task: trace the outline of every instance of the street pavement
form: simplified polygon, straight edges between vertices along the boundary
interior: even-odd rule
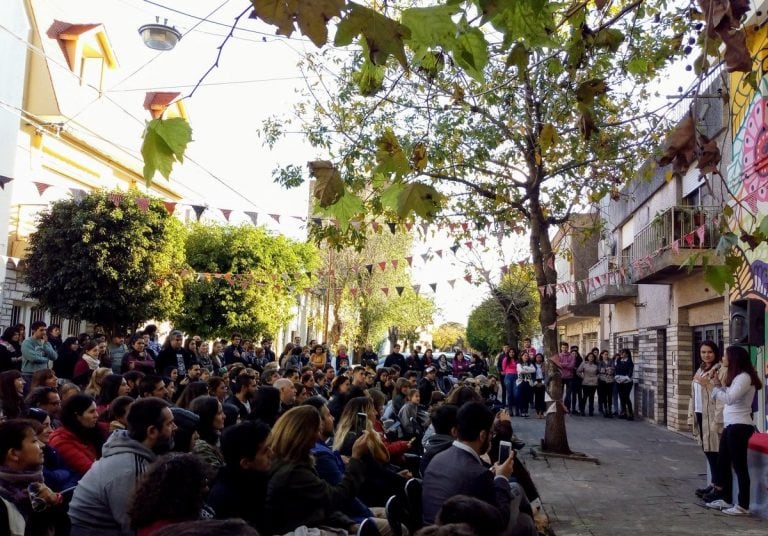
[[[544,420],[513,418],[514,433],[528,445],[519,454],[531,473],[539,491],[552,528],[557,536],[593,535],[597,536],[676,535],[716,536],[723,535],[768,535],[768,520],[751,517],[733,517],[705,508],[693,490],[706,484],[706,461],[698,445],[687,436],[647,422],[606,419],[600,415],[593,417],[565,417],[570,449],[599,458],[599,463],[558,458],[534,459],[528,447],[539,444],[544,432]]]

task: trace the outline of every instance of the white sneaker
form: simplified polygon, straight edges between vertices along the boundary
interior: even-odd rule
[[[706,507],[719,510],[729,509],[733,508],[731,504],[722,499],[720,499],[707,503],[706,502]]]
[[[750,515],[749,510],[745,509],[738,505],[734,505],[733,507],[722,510],[722,513],[735,516],[744,515]]]

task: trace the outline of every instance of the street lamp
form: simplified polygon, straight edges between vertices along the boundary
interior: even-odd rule
[[[181,33],[173,27],[169,26],[167,19],[161,24],[156,16],[156,23],[152,23],[144,25],[139,28],[139,32],[145,45],[150,48],[156,50],[165,51],[173,49],[181,38]]]

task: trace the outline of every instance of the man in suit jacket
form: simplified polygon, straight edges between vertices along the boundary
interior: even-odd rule
[[[490,445],[490,435],[494,417],[492,411],[482,403],[468,402],[459,409],[457,415],[457,426],[458,438],[451,447],[436,455],[429,464],[423,479],[423,517],[426,524],[433,524],[444,502],[456,495],[467,495],[481,500],[497,508],[504,523],[508,523],[510,519],[510,504],[513,498],[509,481],[514,465],[514,456],[510,456],[503,464],[495,466],[489,470],[483,465],[480,456],[486,452]]]

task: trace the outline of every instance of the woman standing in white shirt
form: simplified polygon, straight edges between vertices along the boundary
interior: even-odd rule
[[[704,498],[708,507],[721,510],[728,515],[749,515],[750,481],[747,465],[747,450],[748,442],[755,429],[752,419],[752,403],[756,390],[762,389],[762,383],[751,361],[748,351],[743,347],[729,346],[723,357],[723,366],[729,368],[723,386],[716,375],[711,379],[712,391],[710,397],[725,404],[723,411],[724,429],[721,436],[718,460],[718,473],[713,483],[715,490]],[[739,489],[738,504],[731,506],[730,501],[733,495],[732,467],[737,476]]]

